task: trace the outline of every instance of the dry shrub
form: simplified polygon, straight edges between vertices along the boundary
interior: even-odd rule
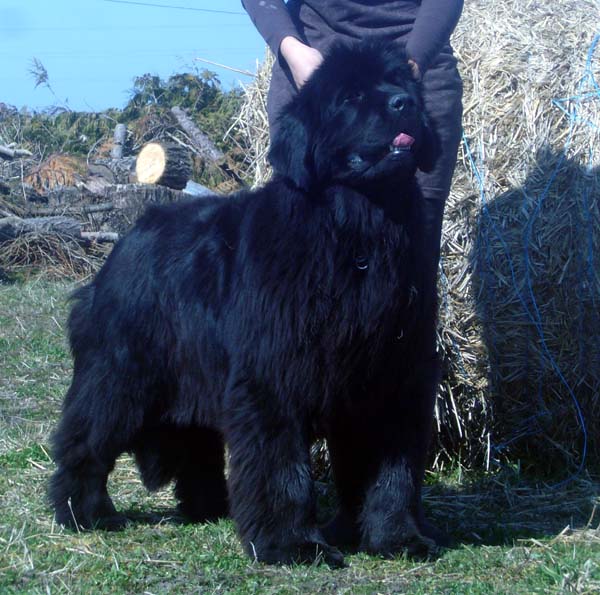
[[[110,159],[112,151],[115,146],[114,140],[111,138],[106,138],[95,148],[94,155],[94,159]]]
[[[87,168],[85,160],[75,156],[59,154],[53,154],[46,159],[26,176],[24,181],[34,187],[36,191],[42,194],[58,186],[74,186],[84,178],[87,172]]]
[[[492,461],[518,457],[537,468],[574,469],[593,459],[597,462],[600,449],[600,332],[599,207],[600,171],[598,167],[600,112],[600,88],[597,84],[599,49],[595,52],[594,37],[600,17],[598,4],[590,0],[563,0],[556,4],[519,0],[473,0],[467,3],[453,40],[464,82],[464,140],[446,213],[440,273],[440,340],[445,359],[445,378],[436,408],[437,434],[436,465],[440,467],[449,462],[488,467]],[[261,184],[270,174],[266,161],[268,137],[265,105],[270,66],[266,62],[258,68],[256,82],[246,88],[246,103],[235,125],[245,140],[247,177]]]
[[[58,279],[85,279],[99,270],[106,256],[111,249],[111,245],[91,243],[85,247],[69,237],[56,234],[49,234],[32,232],[21,235],[15,239],[4,243],[0,247],[0,269],[4,274],[26,276],[35,275],[41,273],[46,277]]]

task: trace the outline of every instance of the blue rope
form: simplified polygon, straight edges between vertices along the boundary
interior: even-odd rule
[[[595,79],[592,66],[595,52],[600,41],[600,33],[594,37],[587,55],[584,74],[578,86],[578,96],[556,99],[551,102],[569,118],[569,130],[562,152],[547,182],[540,195],[535,208],[526,225],[524,237],[524,252],[526,296],[520,290],[517,281],[515,268],[509,247],[496,223],[490,214],[488,201],[485,190],[484,177],[474,158],[467,139],[463,132],[463,145],[472,171],[478,186],[483,216],[490,222],[491,227],[501,244],[509,266],[513,287],[526,315],[532,323],[539,337],[543,352],[561,383],[566,389],[572,402],[582,434],[583,443],[580,461],[575,472],[567,478],[552,487],[559,488],[576,478],[585,468],[588,446],[588,431],[581,406],[572,388],[560,369],[547,344],[542,323],[542,317],[536,300],[531,277],[531,266],[529,250],[533,227],[553,184],[566,159],[567,153],[572,141],[576,124],[584,124],[597,130],[598,126],[593,122],[581,116],[579,112],[582,103],[600,98],[600,86]],[[592,304],[596,302],[593,290],[594,268],[593,243],[590,235],[587,248],[588,287],[590,288]],[[521,432],[504,443],[493,447],[496,452],[503,450],[511,443],[525,436],[527,432]],[[586,224],[590,231],[593,227],[588,213]],[[545,414],[541,412],[528,419],[532,421]],[[524,197],[531,200],[531,196],[523,189]],[[592,87],[594,91],[584,91],[585,86]],[[588,199],[587,193],[584,199],[587,205]],[[590,168],[593,155],[590,155]]]

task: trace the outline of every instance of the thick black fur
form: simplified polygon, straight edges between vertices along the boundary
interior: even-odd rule
[[[270,155],[277,175],[264,187],[223,198],[217,196],[149,209],[129,234],[120,241],[93,282],[77,291],[68,325],[75,370],[54,442],[55,471],[49,493],[59,523],[86,528],[122,526],[126,519],[115,510],[105,485],[118,454],[133,451],[146,487],[153,490],[173,480],[182,511],[196,520],[210,520],[231,513],[246,552],[262,561],[282,563],[323,559],[334,566],[344,562],[337,546],[351,546],[382,554],[433,548],[437,534],[423,518],[420,495],[439,368],[434,346],[435,286],[424,286],[422,271],[429,247],[422,241],[421,198],[414,179],[415,168],[431,169],[435,158],[435,137],[428,127],[419,91],[400,49],[368,42],[349,48],[337,45],[282,115]],[[324,529],[317,527],[308,447],[316,436],[327,437],[340,504],[339,515]],[[391,153],[389,146],[401,131],[415,138],[413,146]],[[224,474],[224,444],[230,451],[228,479]]]

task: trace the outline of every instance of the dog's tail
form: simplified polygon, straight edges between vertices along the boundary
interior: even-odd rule
[[[93,323],[92,307],[94,299],[95,289],[93,284],[89,284],[77,289],[70,294],[69,300],[73,305],[68,320],[68,331],[71,350],[73,354],[81,353],[89,339],[90,335],[88,331],[89,325]]]

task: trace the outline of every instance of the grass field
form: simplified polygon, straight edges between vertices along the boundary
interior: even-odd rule
[[[332,570],[323,566],[270,567],[251,562],[242,553],[230,520],[208,525],[185,525],[176,515],[169,490],[150,495],[143,489],[129,457],[121,458],[108,486],[118,509],[127,511],[133,522],[122,532],[71,533],[55,525],[44,498],[45,485],[53,466],[48,449],[49,434],[58,417],[61,399],[69,383],[70,360],[64,336],[65,298],[72,286],[63,282],[36,280],[22,284],[0,285],[0,593],[84,593],[97,594],[274,593],[373,594],[379,593],[434,594],[459,594],[600,593],[600,483],[586,476],[556,490],[519,474],[515,468],[484,476],[456,472],[451,476],[429,476],[425,500],[432,519],[451,534],[458,544],[435,560],[417,561],[400,557],[387,561],[364,555],[348,556],[346,569]]]

